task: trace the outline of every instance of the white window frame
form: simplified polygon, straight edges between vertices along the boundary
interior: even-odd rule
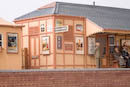
[[[40,32],[42,33],[45,32],[45,28],[46,30],[45,25],[46,24],[41,24],[40,27]],[[42,29],[41,28],[44,28],[44,31],[41,31]]]
[[[1,32],[0,35],[2,36],[2,40],[0,40],[1,43],[2,41],[2,48],[3,46],[3,34]]]

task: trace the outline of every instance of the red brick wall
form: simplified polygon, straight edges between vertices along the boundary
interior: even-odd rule
[[[61,70],[57,71],[53,70],[49,71],[17,71],[13,72],[5,71],[7,72],[1,71],[0,74],[0,87],[130,87],[130,70],[64,70],[66,71]]]

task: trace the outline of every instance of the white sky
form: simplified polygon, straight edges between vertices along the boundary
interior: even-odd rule
[[[18,17],[24,14],[34,10],[44,5],[55,1],[68,2],[74,3],[87,4],[92,4],[93,2],[94,1],[96,2],[96,5],[107,6],[117,7],[124,8],[129,8],[130,10],[130,0],[5,0],[1,0],[0,5],[0,17],[4,18],[6,20],[10,21],[10,22],[14,20],[14,18]]]

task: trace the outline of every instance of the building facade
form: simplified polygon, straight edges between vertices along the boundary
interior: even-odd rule
[[[0,19],[0,69],[22,69],[22,55],[21,57],[22,53],[21,46],[22,43],[20,38],[21,38],[22,27],[21,25],[17,25],[10,23],[6,21],[1,18]]]
[[[52,68],[56,69],[61,68],[94,68],[96,67],[96,61],[94,55],[94,50],[96,41],[100,42],[101,46],[101,56],[102,66],[103,68],[114,67],[112,63],[112,58],[111,54],[113,53],[114,47],[114,46],[118,46],[120,47],[125,42],[129,42],[130,24],[129,26],[130,21],[127,19],[130,19],[129,15],[130,11],[129,9],[114,8],[110,7],[97,6],[85,5],[69,3],[59,2],[55,2],[48,5],[41,7],[34,11],[24,15],[15,19],[14,22],[18,24],[22,24],[25,26],[22,30],[22,43],[23,41],[22,47],[25,52],[23,55],[23,66],[24,68],[43,69],[48,69]]]

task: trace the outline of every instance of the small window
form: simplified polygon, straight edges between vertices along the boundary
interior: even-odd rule
[[[40,26],[41,32],[45,32],[45,25],[43,24],[41,24],[41,28]]]
[[[115,40],[115,36],[113,35],[109,35],[109,53],[113,53],[114,52]]]
[[[115,46],[115,36],[113,35],[109,35],[109,46]]]
[[[1,47],[3,43],[2,40],[2,34],[0,34],[0,45]]]

